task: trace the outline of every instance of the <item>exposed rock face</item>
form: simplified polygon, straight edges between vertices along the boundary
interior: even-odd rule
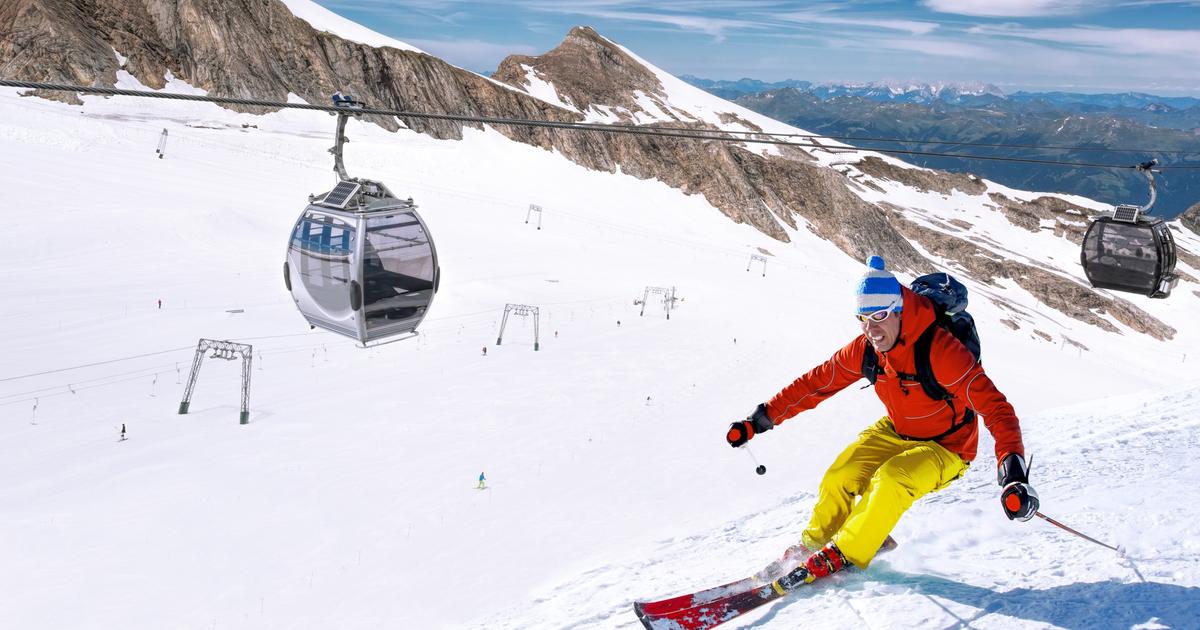
[[[1179,218],[1183,225],[1197,234],[1200,234],[1200,203],[1197,203],[1184,212]]]
[[[1081,246],[1090,221],[1096,213],[1086,208],[1072,204],[1056,197],[1043,196],[1029,202],[1011,199],[999,193],[990,193],[989,197],[1001,210],[1010,222],[1031,232],[1037,232],[1042,229],[1052,229],[1055,236],[1064,237]]]
[[[859,169],[868,174],[881,179],[897,181],[922,191],[935,191],[948,196],[955,189],[971,195],[981,195],[986,189],[986,185],[976,176],[923,169],[901,167],[872,156],[868,156],[856,164]]]
[[[572,29],[558,48],[539,56],[514,55],[504,58],[492,78],[510,85],[525,87],[529,85],[527,73],[530,67],[537,76],[553,83],[562,101],[584,112],[595,105],[617,109],[614,113],[627,122],[635,122],[629,112],[645,111],[636,99],[636,93],[641,92],[657,103],[669,114],[674,114],[658,97],[663,91],[663,86],[656,75],[623,51],[602,38],[589,27],[577,27]]]
[[[0,38],[0,76],[23,80],[113,86],[119,65],[114,49],[128,59],[123,69],[153,89],[164,87],[167,72],[214,95],[284,101],[290,91],[312,103],[325,104],[334,90],[349,91],[376,107],[401,110],[568,120],[578,117],[538,100],[499,86],[423,53],[358,44],[315,29],[295,16],[278,0],[8,0],[0,6],[0,34],[11,28],[11,37]],[[457,123],[410,120],[411,127],[441,138],[461,138],[461,126]],[[523,129],[510,132],[526,141],[550,142],[545,130]],[[389,129],[399,128],[394,118],[376,120]],[[73,95],[54,93],[45,96],[77,102]]]

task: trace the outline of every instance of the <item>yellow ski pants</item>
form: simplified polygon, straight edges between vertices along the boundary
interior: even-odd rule
[[[832,539],[848,560],[860,568],[867,566],[902,515],[917,499],[930,492],[940,490],[965,473],[969,464],[956,454],[933,442],[905,440],[898,435],[890,418],[885,416],[860,434],[858,438],[840,454],[824,475],[811,520],[802,537],[804,544],[814,551]]]

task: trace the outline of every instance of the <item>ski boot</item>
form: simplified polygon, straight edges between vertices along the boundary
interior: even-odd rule
[[[826,577],[849,566],[849,562],[833,542],[829,542],[821,549],[810,556],[804,564],[774,582],[775,590],[780,592],[789,591],[803,584],[810,583],[820,578]]]

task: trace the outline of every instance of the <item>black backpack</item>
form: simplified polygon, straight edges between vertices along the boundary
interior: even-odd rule
[[[955,413],[952,396],[934,377],[930,356],[932,340],[937,327],[944,328],[956,337],[978,360],[981,354],[981,346],[974,320],[966,310],[968,303],[968,292],[963,284],[947,273],[935,273],[919,277],[911,283],[910,288],[914,293],[927,297],[933,304],[937,318],[916,340],[914,347],[916,374],[899,373],[900,379],[918,382],[927,396],[934,400],[945,400]],[[874,350],[868,341],[862,363],[862,374],[873,386],[879,374],[883,373]],[[950,429],[936,436],[920,438],[910,438],[900,435],[908,439],[937,440],[947,436],[974,421],[974,411],[967,409],[959,422],[954,422]]]

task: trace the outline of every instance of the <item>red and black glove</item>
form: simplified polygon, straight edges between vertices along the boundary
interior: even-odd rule
[[[774,428],[774,424],[767,415],[766,404],[760,404],[745,420],[733,422],[730,426],[726,436],[727,442],[734,448],[739,447],[747,443],[754,435]]]
[[[1022,456],[1012,452],[1000,462],[998,469],[998,482],[1002,487],[1001,502],[1006,515],[1011,520],[1029,521],[1039,509],[1040,503],[1037,493],[1028,483],[1028,469]]]

